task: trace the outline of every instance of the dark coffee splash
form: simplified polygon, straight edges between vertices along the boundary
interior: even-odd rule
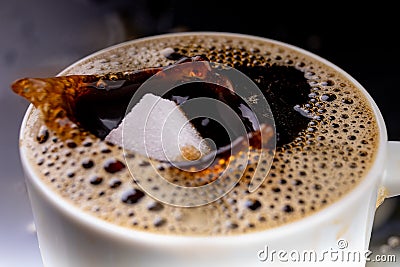
[[[275,120],[277,136],[277,145],[281,146],[291,142],[297,137],[299,132],[306,129],[310,119],[300,114],[294,107],[307,102],[310,88],[302,72],[293,67],[272,65],[268,66],[241,67],[237,68],[255,82],[263,93],[271,108]],[[95,92],[77,99],[76,106],[76,116],[83,127],[102,139],[122,121],[130,100],[140,85],[140,81],[127,81],[116,90]],[[161,97],[181,104],[188,100],[200,97],[204,97],[217,99],[229,105],[240,117],[248,133],[254,131],[253,124],[255,123],[242,114],[252,112],[244,101],[221,86],[205,83],[182,84]],[[203,138],[209,138],[215,141],[219,148],[230,143],[226,132],[216,121],[205,118],[198,118],[191,121]]]

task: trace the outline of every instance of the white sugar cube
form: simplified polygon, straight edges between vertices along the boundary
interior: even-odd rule
[[[106,137],[105,140],[130,150],[146,155],[151,158],[166,161],[171,161],[192,160],[198,156],[204,155],[209,153],[210,149],[195,128],[188,120],[183,111],[173,101],[167,100],[152,94],[146,94],[132,109],[125,117],[119,126],[111,131]],[[193,153],[197,155],[193,158]]]

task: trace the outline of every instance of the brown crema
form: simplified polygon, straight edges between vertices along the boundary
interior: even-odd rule
[[[134,181],[126,165],[125,158],[134,162],[148,182],[153,182],[147,174],[154,164],[160,172],[167,172],[178,183],[189,186],[198,183],[178,170],[171,169],[164,163],[151,162],[143,156],[132,153],[124,153],[122,148],[104,141],[95,134],[89,133],[82,134],[77,128],[72,138],[63,139],[46,126],[43,114],[36,109],[29,115],[21,143],[27,152],[27,156],[41,180],[52,190],[66,201],[93,216],[125,228],[171,235],[234,235],[269,229],[299,220],[315,213],[336,202],[359,184],[368,172],[374,160],[378,146],[379,132],[376,120],[368,100],[352,81],[348,79],[331,67],[307,55],[278,44],[264,40],[238,36],[209,34],[162,36],[155,38],[145,39],[112,48],[85,59],[63,72],[63,75],[100,74],[161,67],[175,62],[165,56],[166,49],[190,57],[203,54],[208,60],[233,67],[241,71],[257,84],[270,104],[277,128],[277,149],[272,167],[260,188],[249,194],[248,187],[256,166],[257,152],[250,150],[250,162],[237,186],[222,198],[205,206],[190,208],[181,208],[163,204],[148,196]],[[197,122],[199,128],[207,123],[201,120]],[[232,171],[233,178],[238,174]]]

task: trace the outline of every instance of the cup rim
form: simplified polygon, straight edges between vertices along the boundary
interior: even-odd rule
[[[71,218],[103,234],[110,235],[129,242],[138,242],[161,245],[185,245],[189,242],[195,241],[199,245],[219,244],[230,245],[240,240],[241,244],[252,242],[259,240],[265,241],[287,236],[304,228],[309,228],[322,222],[340,212],[341,208],[347,203],[351,203],[359,198],[375,184],[377,179],[381,179],[387,147],[387,132],[384,120],[380,111],[373,99],[361,84],[345,71],[331,62],[311,52],[299,47],[280,41],[264,37],[239,33],[204,31],[188,31],[190,32],[172,33],[168,33],[139,38],[127,41],[107,47],[91,54],[78,60],[61,71],[58,75],[62,75],[86,60],[102,54],[107,51],[123,47],[134,43],[166,37],[181,36],[221,36],[251,39],[256,41],[267,42],[289,48],[312,58],[332,68],[340,73],[355,85],[363,94],[367,99],[372,108],[377,124],[379,131],[379,139],[377,152],[373,163],[369,171],[359,184],[349,192],[333,203],[326,207],[316,212],[298,220],[272,228],[246,233],[231,235],[208,236],[160,234],[131,229],[126,228],[103,220],[87,213],[65,200],[55,192],[46,186],[44,182],[39,178],[34,169],[29,163],[25,149],[20,143],[19,149],[21,162],[27,177],[40,192],[61,212]],[[26,111],[22,121],[19,136],[19,140],[23,139],[24,131],[30,116],[34,112],[34,107],[31,103]]]

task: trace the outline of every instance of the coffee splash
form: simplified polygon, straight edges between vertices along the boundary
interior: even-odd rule
[[[140,86],[151,77],[158,82],[152,85],[165,87],[167,80],[172,81],[173,89],[168,91],[162,97],[170,100],[183,107],[186,101],[201,97],[209,99],[216,99],[228,106],[240,117],[240,125],[234,126],[234,121],[230,122],[230,127],[240,127],[243,123],[248,135],[231,141],[223,127],[219,126],[219,121],[229,118],[227,111],[220,110],[218,116],[212,119],[200,117],[193,114],[194,119],[190,122],[200,131],[202,137],[213,140],[217,154],[210,166],[216,171],[220,170],[219,161],[229,162],[235,155],[230,154],[232,149],[238,153],[246,151],[248,144],[244,145],[239,139],[248,137],[251,147],[257,149],[266,149],[273,136],[272,120],[270,124],[258,126],[259,120],[244,100],[235,93],[236,85],[224,73],[229,72],[221,65],[211,65],[205,56],[194,56],[190,58],[180,55],[180,59],[170,66],[115,73],[109,73],[105,75],[75,75],[47,78],[27,78],[19,80],[11,85],[15,92],[31,101],[44,115],[46,125],[71,146],[79,145],[79,135],[84,136],[91,133],[103,140],[110,132],[120,124],[130,103]],[[204,162],[199,156],[195,157],[195,147],[182,147],[181,152],[184,159],[189,158],[190,166],[184,166],[193,170],[197,168],[203,169]],[[189,78],[197,82],[179,84]],[[202,62],[202,64],[184,64],[189,62]],[[192,110],[183,108],[188,115]],[[212,106],[208,106],[207,108],[219,108]],[[171,70],[166,74],[165,69]],[[198,82],[203,80],[208,82]],[[229,142],[234,141],[234,145]],[[198,174],[202,176],[202,171]],[[183,168],[182,164],[178,167]]]
[[[43,114],[44,119],[47,126],[65,140],[86,132],[90,132],[103,139],[108,134],[111,129],[116,127],[120,123],[128,105],[129,101],[135,92],[147,79],[165,69],[160,67],[158,68],[149,68],[141,70],[111,73],[103,75],[73,75],[57,77],[43,78],[26,78],[18,80],[11,85],[14,92],[30,101],[35,107],[40,109]],[[193,70],[185,68],[183,72],[175,73],[173,79],[184,79],[184,76],[197,74],[199,78],[204,75],[206,70],[202,69]],[[208,59],[200,56],[195,56],[191,58],[182,57],[174,64],[179,64],[187,62],[203,61]],[[112,121],[112,125],[107,127],[100,119],[104,117]]]
[[[173,67],[186,62],[209,61],[205,56],[195,56],[189,58],[174,52],[172,57],[168,53],[167,58],[180,58],[171,66],[154,68],[105,74],[106,75],[75,75],[47,78],[27,78],[16,81],[11,85],[14,92],[26,98],[42,111],[46,125],[64,139],[73,139],[79,134],[85,134],[89,132],[102,139],[114,128],[120,124],[124,116],[129,103],[136,91],[144,82],[164,69]],[[310,88],[303,76],[302,72],[289,67],[267,64],[263,66],[237,66],[237,69],[246,75],[258,85],[271,106],[272,112],[276,118],[277,136],[277,141],[279,145],[291,142],[300,131],[306,128],[308,121],[308,117],[294,108],[297,104],[307,102]],[[230,106],[239,115],[249,133],[256,130],[253,125],[258,124],[250,118],[253,112],[235,93],[227,92],[229,88],[233,90],[231,81],[220,78],[216,82],[225,86],[207,83],[193,83],[179,86],[161,97],[174,101],[179,105],[189,100],[198,97],[204,97],[217,99]],[[204,138],[209,138],[218,142],[220,147],[229,143],[227,136],[219,135],[225,129],[220,129],[218,122],[204,118],[196,118],[192,122]],[[203,69],[180,68],[171,79],[182,80],[188,76],[195,76],[200,79],[204,79],[209,72],[205,64]],[[216,77],[225,77],[222,70],[221,75]]]
[[[278,69],[287,69],[300,79],[286,87],[293,97],[297,92],[290,91],[299,82],[307,85],[307,90],[295,97],[293,102],[283,98],[282,103],[290,103],[294,109],[289,111],[301,116],[305,126],[299,128],[293,136],[280,143],[272,168],[261,187],[254,193],[247,192],[251,176],[257,166],[250,162],[257,162],[256,155],[250,151],[250,161],[240,182],[230,193],[217,201],[206,206],[188,209],[165,205],[147,196],[133,183],[127,168],[122,168],[112,174],[106,171],[107,161],[123,161],[122,149],[92,136],[79,136],[80,143],[62,142],[54,132],[43,127],[43,119],[37,109],[29,118],[22,143],[33,165],[37,165],[37,172],[48,186],[61,196],[89,214],[118,225],[139,230],[174,235],[219,235],[240,234],[273,228],[308,216],[335,202],[357,185],[368,171],[374,159],[379,134],[373,113],[368,101],[353,83],[334,70],[309,57],[285,47],[274,44],[238,37],[209,35],[165,37],[144,41],[111,50],[84,62],[70,70],[68,74],[79,73],[91,74],[109,72],[121,69],[141,69],[174,63],[159,53],[167,47],[173,48],[174,52],[191,56],[204,53],[211,62],[218,62],[238,68],[248,68],[250,73],[252,68],[274,66]],[[151,184],[152,177],[146,176],[151,165],[149,160],[138,155],[128,155]],[[176,170],[170,173],[172,179],[177,183],[189,186],[200,182]],[[271,93],[282,91],[274,88],[277,83],[290,83],[292,75],[283,75],[268,85]],[[157,166],[159,172],[169,172],[168,166],[160,162]],[[290,120],[287,124],[283,113],[281,123],[290,128]],[[252,78],[256,83],[261,81],[255,74]],[[277,104],[274,117],[280,111]],[[232,179],[239,173],[232,171]],[[205,180],[210,178],[205,174]]]

